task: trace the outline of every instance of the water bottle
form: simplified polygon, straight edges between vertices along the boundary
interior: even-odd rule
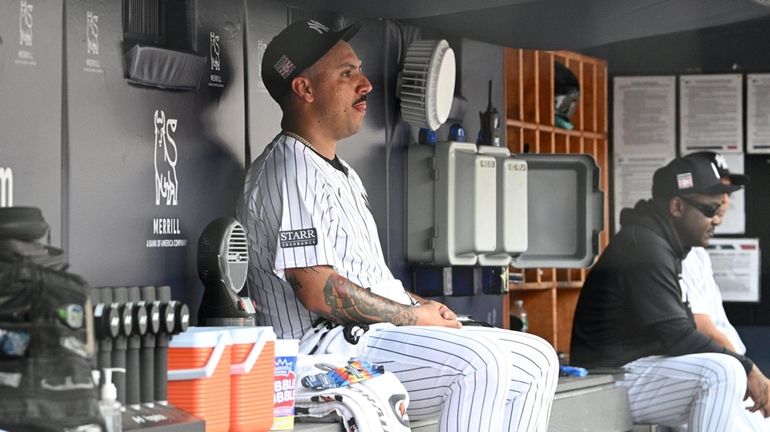
[[[436,145],[436,133],[434,130],[427,128],[420,128],[418,135],[418,144]]]
[[[523,304],[523,300],[515,300],[513,307],[511,309],[511,329],[515,330],[519,330],[523,332],[528,332],[528,320],[527,313],[525,309]]]
[[[450,128],[448,137],[448,141],[461,142],[465,142],[465,131],[463,127],[458,123],[453,123]]]

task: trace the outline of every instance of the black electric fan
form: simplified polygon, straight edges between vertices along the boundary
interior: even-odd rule
[[[255,314],[254,305],[248,295],[244,297],[238,295],[243,288],[246,280],[248,268],[248,252],[245,233],[241,224],[232,217],[221,217],[209,223],[201,234],[198,245],[198,274],[205,288],[198,314],[198,326],[255,326]]]

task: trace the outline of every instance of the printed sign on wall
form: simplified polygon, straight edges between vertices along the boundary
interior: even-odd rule
[[[221,55],[220,36],[212,30],[209,34],[210,57],[209,55],[210,64],[209,87],[225,87],[221,73],[222,66],[221,61]]]
[[[719,75],[683,75],[679,77],[680,125],[680,154],[704,150],[724,153],[728,152],[739,153],[743,150],[743,105],[742,90],[743,76],[739,74],[723,74]]]
[[[9,167],[0,167],[0,207],[13,207],[13,170]]]
[[[94,72],[99,73],[103,72],[99,58],[99,16],[92,11],[86,11],[86,58],[85,67],[82,69],[86,72]]]
[[[762,153],[766,154],[770,153],[770,114],[767,108],[770,103],[770,74],[748,74],[746,87],[747,99],[747,112],[746,116],[747,130],[747,153]]]
[[[15,62],[17,64],[35,66],[36,64],[33,48],[34,32],[33,34],[34,20],[33,13],[34,9],[34,5],[26,0],[20,0],[19,23],[19,45],[18,56]]]
[[[155,195],[154,200],[155,206],[166,206],[173,207],[179,205],[179,180],[177,176],[178,149],[174,135],[177,130],[178,120],[174,118],[168,118],[163,110],[155,110],[154,117],[154,175]],[[185,247],[187,243],[187,238],[181,238],[180,218],[166,217],[154,217],[152,223],[152,234],[155,238],[148,239],[145,247]]]

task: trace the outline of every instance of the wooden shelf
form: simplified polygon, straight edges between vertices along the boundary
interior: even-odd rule
[[[509,283],[509,291],[522,290],[537,290],[550,289],[553,287],[553,283],[544,282],[525,282],[521,283]]]
[[[609,238],[608,165],[607,61],[567,51],[540,51],[506,48],[504,53],[506,141],[511,153],[541,153],[556,154],[579,153],[592,155],[600,169],[600,187],[604,192],[604,229],[599,235],[600,251],[606,247]],[[530,332],[543,337],[556,347],[557,351],[569,352],[572,322],[579,293],[587,273],[587,269],[557,269],[551,268],[519,269],[510,270],[523,275],[522,282],[509,284],[508,300],[503,309],[508,311],[515,300],[523,300],[528,313]],[[574,128],[570,130],[556,127],[554,112],[554,63],[559,61],[577,76],[580,89],[580,96],[577,109],[571,121]]]
[[[506,126],[515,128],[519,128],[531,130],[536,130],[553,133],[559,135],[564,135],[574,137],[580,137],[592,139],[606,139],[606,133],[580,131],[572,130],[568,130],[548,125],[539,125],[532,123],[510,119],[506,119]]]

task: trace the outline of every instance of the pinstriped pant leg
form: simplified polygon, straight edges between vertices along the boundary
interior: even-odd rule
[[[409,393],[410,400],[408,413],[411,419],[416,420],[440,416],[439,429],[446,432],[463,431],[501,431],[503,418],[500,414],[504,408],[508,387],[510,358],[496,346],[460,330],[437,327],[398,327],[377,331],[368,338],[367,347],[362,356],[365,360],[384,365],[386,369],[396,374]]]
[[[721,432],[732,430],[736,416],[743,409],[741,401],[747,385],[745,370],[737,360],[727,355],[714,353],[703,353],[674,357],[650,357],[639,359],[624,366],[629,371],[619,385],[627,387],[632,416],[635,423],[646,424],[657,424],[667,426],[679,426],[687,423],[691,432]]]
[[[363,357],[367,360],[385,365],[386,369],[395,373],[410,393],[409,416],[413,419],[431,418],[440,415],[439,430],[444,431],[545,431],[558,373],[556,356],[549,344],[534,336],[504,330],[470,328],[458,330],[435,327],[403,327],[378,331],[370,337]]]
[[[505,420],[503,430],[510,431],[530,431],[545,432],[548,427],[548,422],[559,373],[558,364],[558,358],[554,349],[546,340],[534,335],[493,328],[477,327],[467,327],[467,331],[477,333],[495,341],[504,349],[510,353],[512,360],[512,376],[508,397],[506,401]]]
[[[752,398],[749,398],[743,402],[744,410],[736,417],[736,431],[747,432],[770,432],[770,418],[764,418],[761,411],[753,412],[748,411],[746,408],[753,406],[754,402]]]

